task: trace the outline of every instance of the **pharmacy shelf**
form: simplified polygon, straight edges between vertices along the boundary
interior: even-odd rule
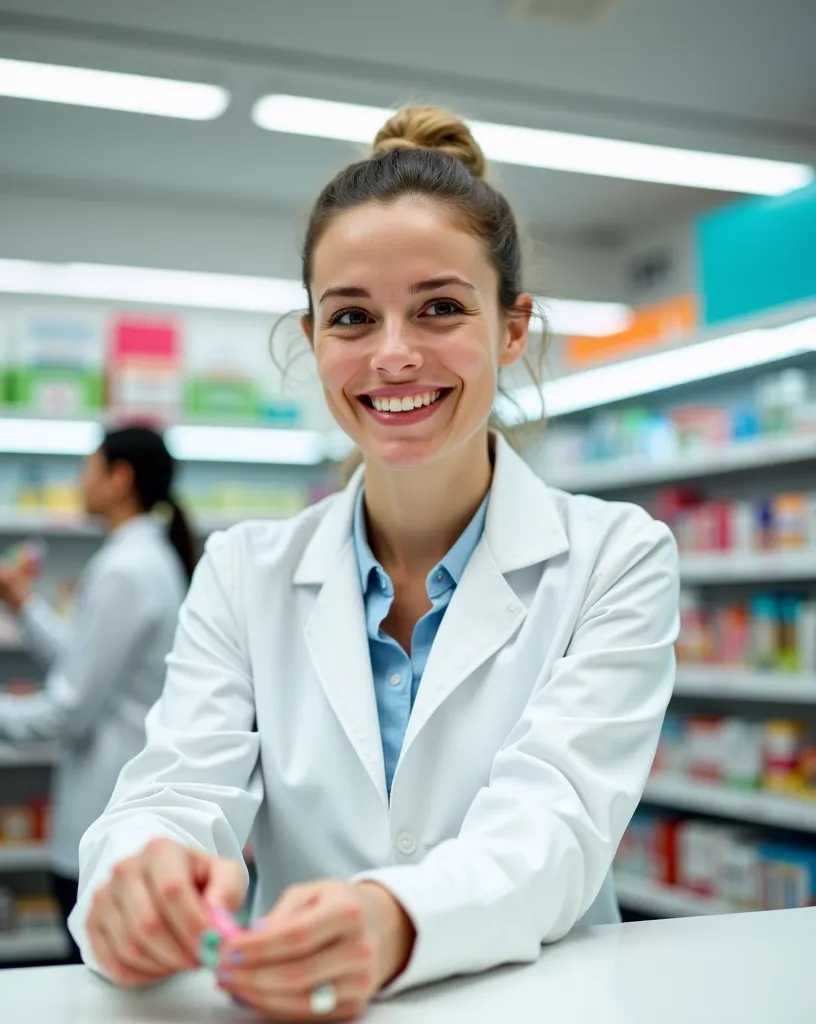
[[[94,524],[82,521],[74,514],[53,512],[49,513],[38,510],[27,511],[7,510],[0,511],[0,535],[18,535],[45,534],[51,536],[78,536],[97,537],[101,536],[101,529]]]
[[[0,844],[0,873],[48,870],[51,866],[50,849],[47,843],[22,843],[20,844]]]
[[[21,536],[40,535],[55,537],[65,536],[74,537],[101,538],[102,534],[101,529],[94,524],[82,520],[75,515],[35,512],[25,513],[7,510],[0,513],[0,537],[7,535]],[[245,512],[239,511],[203,513],[190,512],[193,526],[198,534],[205,536],[216,530],[225,529],[247,519],[277,519],[281,517],[258,510],[249,510]]]
[[[678,809],[806,832],[816,832],[816,799],[798,798],[766,792],[746,791],[666,773],[661,773],[651,778],[647,784],[643,798],[645,802]]]
[[[551,485],[572,492],[597,492],[653,485],[679,480],[691,479],[793,463],[816,460],[816,435],[783,435],[685,452],[672,457],[658,460],[644,457],[629,457],[588,464],[563,471],[545,472],[545,477]]]
[[[816,550],[806,549],[777,552],[710,552],[681,555],[680,562],[681,577],[684,582],[692,584],[725,584],[729,583],[816,580]]]
[[[56,746],[46,743],[14,745],[7,743],[0,743],[0,768],[9,767],[50,766],[56,763],[58,756],[58,750]]]
[[[807,674],[753,671],[746,668],[738,668],[715,665],[698,665],[680,664],[677,669],[674,691],[675,696],[736,699],[786,703],[816,704],[816,675]]]
[[[68,952],[67,938],[59,927],[40,927],[21,930],[10,933],[0,933],[0,962],[16,962],[58,960],[66,956]]]
[[[614,877],[617,896],[621,905],[635,912],[662,917],[681,917],[728,914],[738,912],[739,908],[725,901],[699,895],[676,886],[662,884],[619,870],[615,870]]]

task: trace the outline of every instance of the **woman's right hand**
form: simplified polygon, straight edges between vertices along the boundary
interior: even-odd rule
[[[240,908],[245,898],[245,872],[242,863],[214,858],[169,839],[157,839],[149,843],[142,852],[116,864],[110,881],[95,893],[86,927],[92,948],[102,970],[117,984],[131,988],[151,984],[177,973],[200,967],[198,952],[201,935],[208,926],[208,909],[218,907],[234,912]]]

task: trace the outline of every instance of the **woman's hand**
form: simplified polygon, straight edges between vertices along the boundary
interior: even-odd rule
[[[95,893],[87,925],[91,945],[101,967],[113,981],[124,987],[135,988],[153,983],[179,972],[199,968],[198,949],[201,935],[208,926],[207,912],[210,907],[221,907],[231,911],[239,909],[245,897],[244,869],[240,862],[216,859],[168,839],[158,839],[148,844],[141,853],[118,863],[109,882]]]
[[[7,563],[0,563],[0,602],[4,603],[10,607],[14,612],[19,613],[31,595],[31,576],[22,569]]]
[[[222,988],[243,1003],[278,1021],[350,1020],[361,1017],[373,995],[403,970],[409,960],[415,937],[414,927],[400,904],[386,889],[374,883],[351,884],[328,880],[291,887],[286,891],[272,911],[249,931],[225,945],[219,979]],[[322,1015],[313,1013],[309,999],[314,988],[330,983],[337,993],[337,1006],[333,1013]]]

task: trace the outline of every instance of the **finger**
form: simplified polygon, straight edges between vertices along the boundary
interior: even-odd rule
[[[359,978],[350,976],[336,983],[337,1006],[331,1014],[315,1014],[311,1008],[311,992],[305,992],[294,996],[268,993],[251,987],[243,990],[238,990],[231,986],[221,985],[222,990],[239,1000],[244,1005],[256,1010],[282,1024],[286,1022],[352,1020],[359,1019],[364,1013],[372,995],[364,976]]]
[[[127,883],[112,889],[113,903],[122,915],[130,938],[142,953],[166,974],[197,968],[198,962],[177,940],[164,921],[146,884],[140,865],[134,864],[129,873]]]
[[[130,938],[124,917],[115,904],[109,886],[95,897],[93,911],[89,919],[89,929],[98,939],[104,955],[113,959],[116,969],[116,974],[123,977],[135,976],[147,980],[154,980],[166,973],[137,946]]]
[[[328,982],[338,983],[348,978],[356,978],[368,992],[374,989],[373,966],[373,945],[363,939],[353,942],[339,942],[319,951],[315,955],[299,960],[253,968],[224,966],[218,974],[219,981],[234,988],[239,992],[253,990],[282,997],[291,997],[310,992],[317,986]]]
[[[348,898],[345,893],[338,898],[331,894],[325,895],[290,914],[269,917],[262,928],[245,933],[226,944],[224,959],[226,963],[254,967],[302,959],[343,938],[362,934],[362,909],[357,902]]]
[[[245,868],[239,861],[224,859],[210,862],[208,866],[208,878],[203,890],[203,900],[208,907],[221,908],[231,911],[236,911],[242,907],[246,897],[246,881]]]
[[[113,952],[110,941],[103,924],[99,923],[92,923],[89,919],[88,928],[88,934],[94,955],[105,975],[118,985],[125,988],[134,988],[143,987],[154,982],[155,978],[127,967],[120,963]]]
[[[164,922],[168,927],[178,943],[190,957],[197,960],[200,936],[207,926],[206,909],[195,876],[203,870],[198,854],[168,840],[158,840],[150,844],[144,857],[145,880],[150,895]]]

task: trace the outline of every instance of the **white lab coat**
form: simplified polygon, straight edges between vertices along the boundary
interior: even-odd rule
[[[180,559],[167,539],[165,527],[151,514],[134,517],[112,532],[87,565],[79,581],[73,621],[67,626],[42,599],[32,598],[19,616],[24,634],[34,654],[49,668],[43,690],[33,697],[0,696],[0,737],[20,741],[61,740],[53,790],[52,867],[59,874],[77,879],[79,873],[78,846],[84,831],[101,815],[112,793],[122,767],[143,747],[145,715],[159,697],[165,678],[165,659],[173,642],[179,611],[187,586]]]
[[[673,645],[678,627],[678,567],[670,531],[637,507],[552,491],[499,439],[485,529],[444,616],[413,707],[389,802],[351,523],[360,473],[346,490],[285,523],[248,522],[211,538],[183,610],[164,695],[148,716],[148,746],[124,769],[109,807],[82,840],[80,898],[70,925],[88,963],[97,969],[84,927],[92,896],[119,860],[140,850],[151,837],[169,837],[224,857],[238,858],[252,833],[259,876],[256,912],[268,910],[286,885],[325,876],[376,879],[396,894],[417,926],[417,940],[411,961],[391,992],[445,976],[538,957],[540,944],[562,937],[578,920],[611,921],[618,915],[608,869],[645,784],[674,679]]]

